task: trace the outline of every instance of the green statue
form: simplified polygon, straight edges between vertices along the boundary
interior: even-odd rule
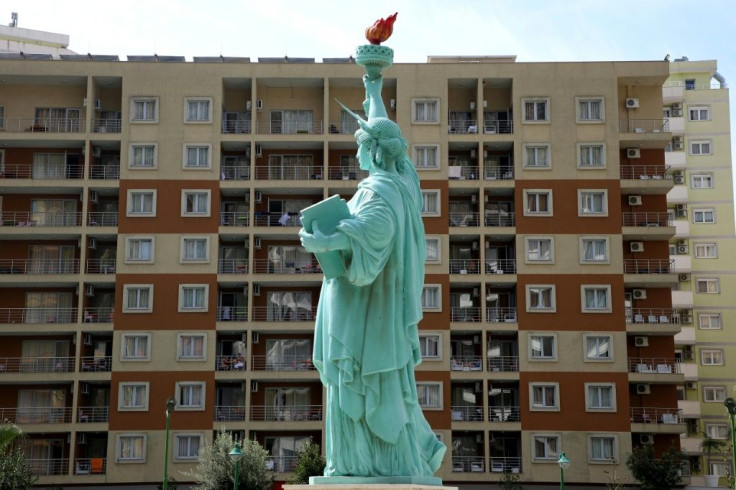
[[[347,204],[350,217],[340,220],[332,234],[322,234],[318,222],[311,222],[311,234],[303,228],[299,233],[303,247],[314,254],[337,252],[345,265],[346,274],[324,279],[317,312],[313,361],[327,392],[326,415],[326,477],[370,477],[362,480],[398,482],[404,477],[413,477],[427,484],[441,485],[441,480],[431,477],[439,467],[446,449],[429,426],[418,403],[414,369],[421,361],[418,337],[418,323],[422,317],[421,296],[424,282],[425,234],[421,216],[422,198],[418,176],[407,153],[407,145],[398,125],[388,118],[381,96],[383,80],[381,70],[392,63],[393,50],[376,44],[359,47],[356,61],[365,67],[368,74],[364,76],[367,121],[353,113],[360,127],[356,132],[359,166],[370,175],[359,183],[357,192]],[[317,483],[330,483],[328,478],[320,478]]]

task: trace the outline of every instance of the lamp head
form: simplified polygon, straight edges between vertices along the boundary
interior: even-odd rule
[[[236,442],[235,446],[228,454],[232,461],[235,463],[239,462],[243,455],[239,444]]]
[[[731,415],[735,415],[736,413],[736,401],[734,398],[728,397],[724,402],[724,404]]]
[[[561,452],[559,458],[557,462],[561,469],[565,470],[569,467],[571,463],[569,459],[566,457],[565,452]]]
[[[168,412],[173,411],[176,405],[176,401],[175,398],[171,397],[167,399],[166,404],[166,411]]]

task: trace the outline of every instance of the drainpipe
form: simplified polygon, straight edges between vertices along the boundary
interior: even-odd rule
[[[717,72],[716,71],[713,75],[713,79],[714,77],[720,84],[720,88],[724,89],[728,87],[727,83],[724,76]]]

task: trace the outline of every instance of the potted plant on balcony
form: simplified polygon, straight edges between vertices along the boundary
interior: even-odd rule
[[[700,447],[704,454],[706,459],[707,469],[708,473],[705,477],[706,481],[706,486],[711,487],[718,487],[719,475],[710,474],[711,468],[711,459],[714,452],[723,452],[727,444],[724,440],[716,439],[710,436],[705,432],[703,432],[703,438],[700,444]]]

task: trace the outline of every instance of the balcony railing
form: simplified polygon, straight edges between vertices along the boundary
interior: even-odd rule
[[[349,167],[331,166],[328,170],[328,180],[361,180],[368,176],[368,172],[363,170],[358,167]]]
[[[83,319],[84,323],[108,323],[113,322],[114,313],[114,309],[111,307],[88,307],[83,310]]]
[[[234,166],[230,165],[228,166],[221,166],[221,180],[250,180],[250,167],[246,165],[236,165]]]
[[[506,274],[504,273],[512,274],[516,274],[516,259],[497,259],[495,260],[486,260],[485,269],[485,274]]]
[[[0,308],[0,324],[5,323],[9,324],[16,323],[34,324],[57,323],[77,323],[77,308]]]
[[[501,166],[485,165],[484,168],[483,175],[485,180],[514,180],[514,166]]]
[[[25,461],[30,467],[33,473],[40,476],[59,475],[64,475],[68,474],[69,468],[69,458],[43,459],[27,459]]]
[[[245,211],[233,212],[226,212],[222,211],[224,212],[220,212],[220,226],[249,226],[249,212]]]
[[[88,212],[88,226],[118,226],[118,212]]]
[[[281,227],[279,226],[301,227],[300,217],[296,214],[286,213],[273,213],[257,212],[254,217],[254,222],[255,226],[265,226],[269,227],[274,226]]]
[[[114,274],[116,270],[116,264],[115,259],[88,259],[86,262],[86,273],[91,274]]]
[[[93,406],[88,406],[84,407],[79,407],[77,416],[79,423],[103,423],[109,421],[109,407]]]
[[[486,313],[486,317],[488,322],[517,322],[517,311],[516,307],[488,307]]]
[[[455,227],[479,226],[479,213],[475,212],[450,212],[449,215],[449,227]]]
[[[82,356],[80,362],[80,368],[82,372],[111,372],[112,356]]]
[[[669,214],[665,212],[622,212],[623,226],[633,227],[631,226],[644,227],[656,227],[673,226],[671,218]]]
[[[73,165],[63,164],[57,165],[53,164],[41,165],[18,165],[6,163],[0,172],[0,178],[11,179],[55,180],[60,180],[81,179],[83,175],[84,169],[83,165]]]
[[[662,165],[622,165],[620,168],[620,178],[630,180],[639,180],[654,179],[652,180],[672,179],[672,175],[669,171],[669,167]]]
[[[253,321],[280,322],[294,322],[313,321],[315,317],[317,308],[313,306],[306,308],[300,308],[294,309],[285,307],[281,308],[275,308],[268,306],[262,307],[253,307]]]
[[[637,308],[635,309],[627,310],[627,323],[644,324],[642,323],[657,324],[670,324],[668,323],[679,324],[681,321],[680,315],[675,309],[669,308]]]
[[[90,178],[96,180],[115,180],[119,179],[120,169],[120,165],[92,165],[90,169]]]
[[[272,470],[277,473],[283,473],[294,472],[296,468],[297,464],[297,456],[287,456],[277,457],[271,456],[267,464],[267,468]]]
[[[489,416],[488,420],[494,422],[520,422],[520,406],[489,406]]]
[[[276,166],[259,166],[255,167],[255,178],[258,180],[322,180],[322,165],[278,165]]]
[[[645,407],[631,407],[630,409],[631,423],[676,424],[683,422],[681,411],[677,408]]]
[[[47,119],[43,118],[39,119],[33,118],[5,118],[5,132],[34,132],[71,133],[85,132],[85,121],[80,118],[51,118]]]
[[[214,421],[239,422],[245,422],[245,406],[215,406],[214,417]]]
[[[492,473],[500,473],[509,472],[513,474],[517,474],[521,473],[522,466],[521,466],[521,457],[489,457],[489,468]]]
[[[674,260],[668,259],[624,259],[624,274],[669,274],[675,272],[674,267]]]
[[[476,421],[480,422],[484,420],[483,413],[483,406],[468,406],[462,405],[460,406],[451,406],[451,417],[452,421]]]
[[[485,213],[484,220],[485,226],[497,227],[499,226],[504,227],[508,227],[515,226],[515,216],[514,212],[510,212],[502,211],[503,212],[486,211]]]
[[[519,372],[519,356],[494,356],[487,359],[487,367],[489,372]]]
[[[92,120],[93,132],[100,133],[121,133],[122,120],[113,118],[96,118]]]
[[[504,134],[513,134],[513,120],[501,120],[499,121],[485,121],[483,125],[485,134],[495,134],[499,133]]]
[[[216,364],[216,371],[244,371],[246,368],[246,362],[244,358],[240,355],[236,356],[232,355],[217,355],[215,360]]]
[[[452,121],[452,120],[448,122],[448,133],[453,134],[478,134],[478,122],[475,120],[460,120]]]
[[[451,322],[481,322],[481,307],[451,307],[450,311],[451,315]]]
[[[258,371],[306,371],[315,370],[310,353],[308,356],[284,356],[273,358],[263,355],[255,355],[251,356],[251,366],[253,370]]]
[[[318,421],[322,420],[322,405],[297,405],[285,406],[263,405],[251,406],[250,415],[250,421],[272,421],[289,422]]]
[[[448,168],[448,176],[450,180],[479,180],[479,166],[463,165],[457,164],[451,161],[450,162]]]
[[[219,259],[218,264],[218,273],[231,274],[244,274],[248,273],[248,266],[247,259]]]
[[[67,407],[56,408],[46,407],[38,407],[16,408],[0,408],[0,420],[18,424],[58,424],[71,422],[71,414],[72,409]]]
[[[0,259],[0,274],[18,274],[41,275],[75,274],[79,272],[79,259],[49,260],[25,259]]]
[[[619,120],[619,133],[664,133],[669,132],[669,119],[625,119],[623,120]]]
[[[257,130],[259,134],[323,134],[323,121],[286,122],[257,121]]]
[[[77,212],[40,212],[13,211],[0,213],[0,224],[7,226],[28,226],[51,227],[67,227],[80,226],[81,222],[81,213]]]
[[[0,373],[41,373],[64,372],[73,372],[75,357],[0,357]]]
[[[451,356],[451,370],[456,371],[482,371],[482,356]]]
[[[480,272],[479,267],[479,259],[450,259],[450,273],[455,274],[477,274]]]
[[[681,365],[675,358],[638,358],[630,357],[628,360],[628,372],[633,373],[664,374],[676,374],[681,373]]]
[[[247,321],[248,316],[247,307],[245,306],[236,307],[232,306],[218,306],[217,311],[217,321]]]
[[[452,472],[486,472],[486,466],[484,462],[485,457],[482,455],[475,456],[452,456]]]
[[[317,274],[322,272],[319,262],[315,259],[308,263],[302,263],[298,264],[287,262],[283,262],[273,261],[269,259],[254,259],[254,273],[261,274]]]
[[[75,475],[93,474],[106,474],[106,458],[76,458]]]

